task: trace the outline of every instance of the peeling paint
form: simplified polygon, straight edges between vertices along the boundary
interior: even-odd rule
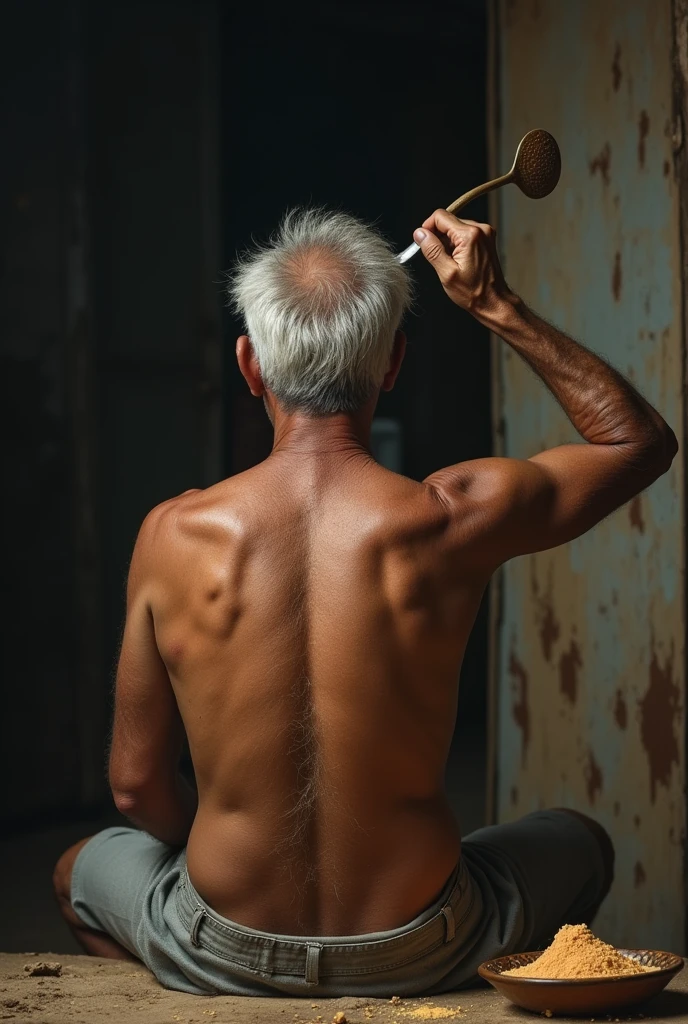
[[[611,154],[610,144],[606,142],[601,152],[589,163],[590,173],[593,177],[599,171],[605,186],[609,184],[610,180],[610,173],[609,173]]]
[[[599,914],[600,933],[616,944],[684,949],[685,722],[683,693],[685,685],[685,462],[678,458],[669,471],[636,499],[570,544],[506,563],[493,613],[497,639],[495,777],[497,820],[510,821],[538,806],[569,806],[593,815],[612,833],[617,851],[617,881]],[[559,142],[563,157],[562,185],[542,202],[530,202],[515,189],[495,193],[500,244],[511,285],[535,310],[626,373],[675,428],[685,422],[680,198],[684,186],[675,152],[674,81],[671,59],[674,25],[671,0],[629,6],[626,0],[542,1],[538,25],[531,20],[531,0],[513,0],[507,25],[504,0],[497,0],[498,103],[495,173],[507,165],[526,124],[548,126]],[[507,425],[499,451],[508,457],[527,458],[539,450],[579,440],[563,412],[513,350],[495,345],[495,415]],[[527,667],[527,700],[523,700],[511,652]],[[641,864],[646,881],[634,888],[635,864]],[[523,714],[527,719],[527,758],[523,754]],[[542,84],[565,81],[565,89],[543,88]]]
[[[616,692],[614,707],[614,718],[620,730],[624,730],[627,728],[628,718],[628,714],[627,705],[622,691],[619,688]]]
[[[634,497],[628,506],[630,523],[632,528],[636,529],[643,535],[645,531],[645,523],[642,514],[642,507],[641,494]]]
[[[530,738],[530,716],[528,704],[528,677],[525,669],[517,657],[513,649],[510,656],[509,669],[513,682],[513,686],[516,692],[516,697],[512,705],[512,713],[514,721],[521,731],[522,743],[522,761],[525,762]]]
[[[615,302],[620,302],[622,281],[621,258],[621,254],[619,250],[617,250],[614,257],[614,262],[612,276],[612,292]]]
[[[634,887],[637,889],[646,882],[646,874],[643,866],[640,861],[636,861],[634,868]]]
[[[640,167],[644,169],[646,154],[646,140],[649,133],[650,125],[650,120],[646,110],[644,109],[640,113],[639,124],[638,159]]]
[[[603,787],[603,779],[601,769],[597,761],[591,748],[589,747],[587,761],[584,770],[584,774],[587,794],[590,804],[594,804],[597,794],[601,792]]]
[[[580,650],[576,640],[572,638],[569,649],[561,654],[559,667],[560,677],[560,689],[563,695],[568,698],[571,704],[575,704],[578,690],[578,671],[582,666],[582,660]]]
[[[655,803],[659,784],[669,789],[673,765],[679,765],[679,752],[675,723],[680,704],[679,688],[674,680],[674,653],[673,644],[664,665],[660,665],[653,636],[651,644],[650,678],[648,690],[639,702],[642,745],[646,751],[650,780],[651,802]]]

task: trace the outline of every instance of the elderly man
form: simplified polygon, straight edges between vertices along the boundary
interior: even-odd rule
[[[504,282],[490,226],[460,220],[439,209],[414,234],[449,298],[501,337],[545,381],[584,441],[520,459],[489,458],[451,466],[418,483],[376,465],[368,445],[378,393],[392,388],[403,361],[405,338],[398,328],[410,297],[406,273],[379,235],[347,215],[308,211],[289,215],[272,243],[247,258],[232,277],[231,292],[248,331],[237,342],[237,360],[252,394],[263,399],[274,428],[274,450],[261,465],[203,491],[191,490],[154,508],[141,527],[129,573],[126,622],[117,676],[110,781],[116,805],[137,828],[111,827],[66,851],[56,867],[55,884],[63,915],[86,950],[98,956],[139,957],[165,986],[195,993],[399,996],[446,991],[471,981],[483,959],[542,944],[564,922],[590,921],[612,882],[614,849],[602,827],[583,815],[558,808],[461,837],[443,790],[444,768],[455,722],[459,669],[482,594],[498,565],[515,556],[557,546],[582,534],[667,471],[678,446],[662,417],[614,369],[532,313]],[[184,731],[195,769],[197,796],[177,770]]]

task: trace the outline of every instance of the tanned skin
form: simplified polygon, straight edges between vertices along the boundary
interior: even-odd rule
[[[285,411],[265,387],[248,336],[237,340],[238,362],[253,394],[264,398],[275,432],[273,453],[257,467],[202,491],[188,492],[153,509],[141,527],[130,569],[125,629],[118,671],[109,778],[116,804],[135,824],[172,846],[186,844],[191,882],[216,912],[249,927],[288,934],[359,934],[404,925],[436,898],[460,856],[460,833],[444,792],[445,764],[454,729],[459,671],[482,595],[494,570],[511,557],[554,547],[581,535],[668,470],[678,444],[663,418],[610,366],[534,314],[504,283],[491,227],[437,211],[424,222],[421,246],[451,300],[497,334],[531,365],[560,403],[585,442],[551,449],[527,459],[485,458],[445,468],[420,483],[390,472],[374,462],[368,444],[377,395],[357,414],[315,418]],[[84,928],[69,904],[71,870],[78,848],[71,848],[57,865],[56,886],[66,918],[87,950],[102,956],[128,955],[112,939]],[[198,801],[177,770],[184,731],[188,738],[198,789]],[[399,333],[383,388],[391,389],[403,359],[404,338]]]

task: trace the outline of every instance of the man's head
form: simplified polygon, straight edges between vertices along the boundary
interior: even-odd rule
[[[242,258],[230,279],[228,291],[238,312],[242,315],[250,342],[242,335],[237,347],[240,365],[255,393],[261,394],[260,385],[270,392],[286,413],[298,411],[311,415],[356,412],[384,386],[391,386],[403,353],[403,338],[395,337],[411,296],[407,272],[396,260],[390,248],[376,231],[347,214],[314,210],[289,212],[271,243]]]

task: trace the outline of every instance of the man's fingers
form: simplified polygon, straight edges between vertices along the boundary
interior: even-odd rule
[[[436,210],[423,222],[422,227],[432,230],[436,230],[443,233],[448,233],[451,228],[461,230],[462,221],[442,208]]]
[[[478,222],[472,219],[462,218],[462,223],[477,228],[489,238],[496,235],[496,230],[490,224],[482,222]]]
[[[455,265],[453,260],[448,254],[441,240],[425,226],[414,231],[414,239],[419,246],[425,257],[435,268],[441,279],[445,277],[446,273],[454,269]]]
[[[468,242],[475,237],[476,228],[488,237],[492,237],[495,233],[493,228],[488,224],[469,219],[459,218],[443,209],[438,209],[423,222],[422,227],[447,235],[453,247],[464,241]]]

